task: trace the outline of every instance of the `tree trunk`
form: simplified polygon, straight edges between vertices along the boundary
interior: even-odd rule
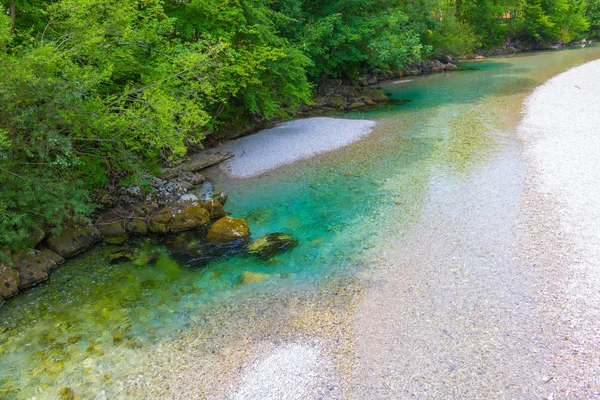
[[[11,0],[9,6],[9,14],[11,21],[11,31],[14,31],[15,27],[16,19],[15,0]]]

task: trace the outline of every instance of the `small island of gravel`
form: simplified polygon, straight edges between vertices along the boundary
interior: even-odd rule
[[[270,129],[264,130],[254,135],[245,137],[226,144],[221,149],[234,153],[235,157],[226,161],[222,166],[230,176],[241,178],[248,178],[291,163],[346,146],[369,134],[375,126],[375,122],[368,120],[358,120],[334,118],[317,117],[286,122]]]

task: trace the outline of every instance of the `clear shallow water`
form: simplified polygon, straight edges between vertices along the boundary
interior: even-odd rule
[[[120,376],[164,342],[177,339],[184,331],[194,330],[198,335],[228,336],[238,320],[246,321],[234,304],[239,303],[260,313],[265,294],[288,300],[320,287],[331,278],[355,276],[374,255],[372,249],[388,236],[401,236],[422,213],[432,190],[442,190],[433,183],[442,174],[461,180],[474,168],[491,162],[504,146],[503,136],[517,124],[522,100],[539,84],[560,72],[588,60],[600,57],[600,46],[583,49],[534,54],[466,63],[473,70],[415,78],[411,82],[382,84],[382,88],[396,99],[411,100],[407,104],[351,114],[347,117],[375,119],[379,124],[371,136],[344,149],[294,164],[250,180],[227,180],[218,169],[211,171],[219,189],[229,192],[228,213],[248,219],[253,237],[279,231],[293,234],[301,241],[298,247],[269,261],[262,261],[240,256],[227,257],[206,265],[184,264],[163,246],[143,241],[130,244],[138,256],[135,262],[112,266],[106,260],[111,246],[100,246],[60,268],[48,284],[41,285],[13,299],[0,309],[0,398],[54,398],[67,387],[83,398],[113,398],[135,384]],[[266,273],[271,277],[251,285],[241,285],[237,279],[243,271]],[[204,321],[217,318],[228,322],[219,330]],[[227,303],[229,308],[225,316],[220,305]]]

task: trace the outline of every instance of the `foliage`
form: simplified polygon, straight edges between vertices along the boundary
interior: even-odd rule
[[[587,0],[587,4],[586,15],[590,23],[590,27],[589,29],[591,37],[597,38],[600,37],[600,0]]]
[[[446,55],[459,56],[472,53],[476,46],[476,41],[474,33],[469,25],[457,19],[454,7],[447,7],[441,4],[440,7],[432,10],[432,29],[428,29],[423,36],[423,42],[429,45],[435,50],[432,56]]]

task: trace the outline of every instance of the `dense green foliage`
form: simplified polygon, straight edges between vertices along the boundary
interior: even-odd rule
[[[202,140],[231,121],[265,120],[291,117],[302,104],[310,102],[313,86],[328,77],[351,79],[368,72],[385,72],[401,68],[420,58],[468,54],[478,47],[491,48],[513,39],[536,45],[583,38],[589,28],[597,34],[600,24],[600,0],[565,0],[408,0],[401,2],[387,0],[53,0],[3,0],[4,13],[0,14],[0,181],[0,247],[22,247],[36,227],[53,228],[67,219],[85,219],[95,207],[89,201],[91,190],[167,163],[177,163],[189,150],[201,147]]]

